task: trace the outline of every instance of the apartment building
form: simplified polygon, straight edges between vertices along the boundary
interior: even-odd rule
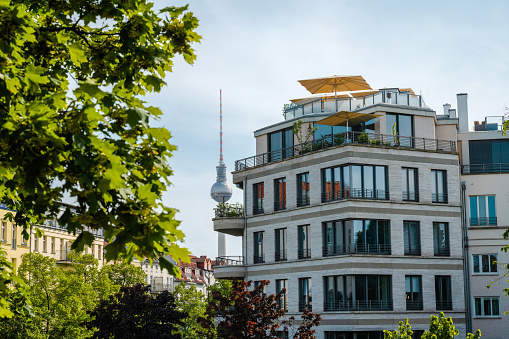
[[[288,291],[282,303],[288,314],[296,316],[306,308],[322,315],[323,321],[317,329],[317,338],[335,339],[340,338],[366,339],[383,338],[383,329],[395,329],[399,321],[409,318],[417,338],[429,325],[429,315],[442,311],[453,319],[462,337],[466,332],[466,327],[461,212],[460,169],[456,138],[457,121],[450,119],[437,120],[437,113],[426,106],[422,97],[414,94],[411,89],[386,88],[342,95],[314,97],[295,100],[284,108],[285,120],[255,131],[256,155],[236,161],[233,182],[244,191],[244,210],[242,216],[226,218],[216,214],[213,227],[217,231],[242,238],[243,252],[236,257],[220,257],[216,259],[215,278],[239,278],[256,281],[270,280],[267,292],[275,293],[284,288]],[[353,118],[346,126],[330,126],[323,120],[339,111],[357,112],[365,121],[357,124]],[[300,136],[292,134],[292,126],[299,120],[303,121]]]

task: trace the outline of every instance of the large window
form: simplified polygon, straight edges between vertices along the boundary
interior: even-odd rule
[[[276,211],[286,209],[286,179],[284,178],[280,178],[282,179],[278,179],[274,180],[274,210]]]
[[[309,177],[309,173],[305,173],[297,175],[297,206],[305,206],[310,204],[310,194]]]
[[[299,278],[299,312],[303,312],[305,309],[312,310],[312,295],[311,282],[311,278]]]
[[[473,266],[473,272],[480,274],[489,274],[498,273],[498,256],[495,254],[475,254],[472,256]]]
[[[357,165],[348,165],[346,166],[322,169],[322,202],[324,202],[346,198],[389,199],[387,184],[387,166]]]
[[[385,220],[345,220],[328,222],[322,224],[323,252],[323,256],[327,256],[354,253],[387,254],[391,254],[390,235],[390,230],[389,221]]]
[[[402,168],[402,200],[407,201],[419,201],[418,177],[418,170],[415,168]]]
[[[309,258],[311,257],[311,253],[309,239],[309,225],[306,225],[302,226],[298,226],[298,258],[301,259],[305,258]]]
[[[278,300],[278,301],[280,308],[284,310],[284,311],[288,311],[288,287],[287,289],[288,280],[286,279],[278,279],[280,280],[276,280],[276,294],[282,292],[284,288],[284,290],[285,290],[283,294],[281,299]]]
[[[431,178],[432,200],[433,203],[448,203],[447,186],[447,180],[446,171],[442,170],[431,170]]]
[[[258,183],[253,185],[253,214],[257,214],[264,213],[264,204],[263,206],[264,198],[264,183]]]
[[[433,225],[433,230],[434,252],[434,256],[450,256],[449,235],[448,223],[434,222]]]
[[[474,226],[493,225],[497,225],[497,221],[495,205],[495,196],[491,195],[487,196],[483,195],[483,196],[469,196],[470,208],[470,225]]]
[[[451,276],[435,276],[435,284],[436,306],[436,310],[451,310],[453,309],[452,305]]]
[[[386,113],[386,135],[393,135],[393,145],[397,146],[408,147],[413,147],[413,141],[412,137],[414,136],[413,123],[413,116],[409,115],[394,114]]]
[[[269,136],[269,141],[270,161],[276,161],[285,158],[293,156],[294,137],[292,132],[292,128],[268,134]]]
[[[415,221],[403,221],[404,231],[404,255],[421,255],[420,232],[420,227],[419,222]]]
[[[254,232],[253,235],[254,249],[254,253],[253,262],[256,263],[260,263],[264,262],[264,243],[263,245],[264,232]]]
[[[392,281],[391,276],[385,275],[348,275],[344,276],[334,276],[324,277],[324,289],[325,293],[324,302],[324,311],[344,311],[367,310],[392,310],[393,306],[392,299]]]
[[[509,140],[500,139],[502,140],[473,140],[469,141],[469,149],[470,165],[484,165],[482,166],[474,166],[470,169],[476,172],[491,172],[496,169],[498,171],[499,168],[505,171],[509,170],[509,166],[498,166],[502,164],[509,164]]]
[[[405,276],[405,282],[406,304],[406,310],[423,310],[422,287],[422,276]]]
[[[475,316],[480,317],[500,317],[500,297],[474,297],[475,309]]]
[[[278,261],[286,260],[287,258],[286,241],[286,228],[281,228],[283,229],[276,229],[275,232],[275,260]]]

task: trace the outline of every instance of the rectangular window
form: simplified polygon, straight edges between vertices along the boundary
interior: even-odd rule
[[[500,297],[474,297],[475,309],[475,316],[480,317],[500,317]]]
[[[286,228],[281,228],[283,229],[276,229],[275,232],[275,260],[278,261],[286,260],[287,258],[286,243]]]
[[[286,179],[284,178],[280,178],[282,179],[278,179],[274,180],[274,210],[276,211],[286,209]]]
[[[102,246],[98,245],[98,251],[97,255],[99,260],[101,260],[102,248]]]
[[[63,260],[65,258],[64,247],[64,240],[62,239],[60,239],[60,260]]]
[[[418,170],[415,168],[402,168],[402,201],[419,201],[418,178]]]
[[[391,254],[390,233],[389,221],[385,220],[345,220],[343,221],[335,221],[322,223],[323,256],[340,255],[354,253],[381,254]]]
[[[54,255],[55,251],[55,238],[53,237],[51,237],[51,253],[53,253]]]
[[[448,223],[434,222],[433,225],[433,230],[434,252],[434,256],[450,256],[449,236]]]
[[[264,213],[263,200],[264,202],[264,183],[253,184],[253,214],[257,214]]]
[[[495,205],[495,198],[494,194],[489,196],[469,196],[470,208],[470,225],[474,226],[497,225],[497,221]]]
[[[404,231],[404,255],[421,255],[420,231],[420,226],[419,222],[415,221],[403,221]]]
[[[309,173],[305,173],[297,175],[297,206],[306,206],[310,204],[310,194],[309,177]]]
[[[42,247],[43,252],[47,252],[47,236],[43,236],[43,249]]]
[[[286,330],[278,330],[280,331],[276,331],[276,338],[279,339],[289,339],[289,332]]]
[[[7,234],[6,236],[7,228],[7,224],[6,222],[2,222],[1,229],[1,241],[6,241],[7,239]]]
[[[272,133],[269,134],[269,161],[276,161],[293,156],[294,137],[292,132],[292,128],[287,129]]]
[[[312,297],[311,282],[311,278],[299,278],[299,312],[303,312],[305,309],[312,310]]]
[[[405,281],[406,303],[406,310],[423,310],[422,291],[422,276],[405,276]]]
[[[489,274],[498,273],[498,256],[495,254],[476,254],[472,256],[473,260],[473,272],[479,274]]]
[[[283,288],[285,290],[283,294],[281,299],[278,300],[278,301],[280,308],[284,310],[284,311],[288,311],[288,291],[287,287],[288,281],[287,279],[278,279],[280,280],[276,280],[276,294],[282,292]]]
[[[387,275],[348,275],[346,276],[332,276],[324,277],[324,289],[325,293],[324,300],[324,311],[347,311],[370,310],[393,310],[392,295],[392,277]]]
[[[442,170],[431,170],[431,178],[432,200],[433,203],[448,203],[447,184],[447,178],[446,171]]]
[[[451,276],[435,276],[435,283],[436,303],[436,307],[437,311],[440,310],[453,310],[452,302],[451,281]]]
[[[27,239],[26,240],[23,234],[23,230],[21,233],[21,245],[28,245],[27,240]],[[29,242],[31,240],[29,239],[28,239]]]
[[[388,139],[394,146],[405,147],[413,147],[413,138],[414,134],[413,125],[413,116],[409,115],[395,114],[386,113],[386,132],[388,136],[392,135],[392,137],[388,137]]]
[[[304,225],[306,226],[298,226],[298,258],[301,259],[306,258],[310,258],[311,256],[311,252],[309,240],[309,225]]]
[[[17,225],[13,224],[11,230],[11,247],[12,249],[16,249],[17,244],[16,243],[16,226]]]
[[[38,239],[37,235],[34,234],[34,251],[39,251],[39,237]]]
[[[254,248],[254,253],[253,262],[256,263],[263,263],[264,261],[264,255],[263,240],[264,232],[254,232],[253,234]]]
[[[470,173],[482,173],[505,172],[509,172],[509,140],[499,139],[501,140],[473,140],[469,141],[470,169]]]
[[[357,165],[348,165],[346,166],[322,169],[322,202],[324,202],[348,198],[382,199],[383,200],[388,199],[387,176],[387,166]]]

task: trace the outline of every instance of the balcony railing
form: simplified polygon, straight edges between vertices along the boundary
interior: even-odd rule
[[[350,301],[324,301],[324,311],[380,311],[393,310],[393,300],[362,300]]]
[[[452,153],[456,153],[456,141],[451,141],[401,136],[349,131],[323,137],[323,138],[310,141],[286,148],[264,153],[235,161],[235,171],[241,171],[273,162],[296,156],[301,156],[335,146],[350,144],[360,144],[372,146],[383,146],[395,148],[437,151]]]
[[[349,254],[378,254],[387,255],[391,254],[391,244],[346,244],[348,245],[324,246],[323,249],[323,256],[329,256]]]
[[[286,209],[286,200],[281,201],[277,201],[277,199],[274,203],[274,209],[275,211],[282,210]]]
[[[450,248],[449,246],[445,246],[443,247],[438,247],[440,248],[435,247],[434,250],[434,256],[450,256]]]
[[[462,172],[462,174],[472,174],[495,173],[509,173],[509,163],[496,163],[492,164],[477,164],[463,165],[461,166]]]
[[[307,310],[312,311],[312,304],[311,302],[299,301],[299,312],[304,312],[302,311]]]
[[[282,261],[287,260],[287,253],[286,249],[283,250],[275,251],[275,260],[278,261]]]
[[[298,259],[303,259],[312,257],[311,256],[311,249],[299,249],[298,252]]]
[[[262,204],[262,206],[257,205],[253,205],[253,214],[260,214],[264,213],[264,209]]]
[[[174,290],[174,285],[172,284],[165,284],[159,283],[155,283],[151,285],[150,286],[150,291],[155,293],[160,292],[166,291],[173,292]]]
[[[279,299],[277,302],[280,309],[283,309],[286,313],[288,310],[288,301],[282,300],[284,299]]]
[[[244,257],[242,256],[223,256],[219,257],[216,257],[215,265],[213,266],[243,266],[244,264]]]
[[[389,191],[387,190],[368,189],[352,188],[346,188],[343,192],[337,191],[322,193],[322,202],[332,201],[346,199],[364,199],[385,200],[389,200]]]
[[[306,206],[310,204],[310,200],[309,191],[305,191],[307,192],[301,196],[298,196],[297,199],[297,207]]]
[[[432,193],[432,203],[447,203],[448,201],[448,194],[446,193]]]
[[[227,204],[224,205],[220,204],[215,208],[214,207],[215,214],[215,218],[242,218],[244,215],[243,207],[242,206],[238,206]]]
[[[411,246],[405,245],[404,248],[404,253],[405,255],[420,256],[421,254],[421,246],[419,245],[415,245]]]
[[[405,201],[419,201],[419,192],[409,191],[403,191],[402,194],[402,200]]]
[[[496,226],[497,224],[497,217],[479,217],[475,218],[470,218],[470,225],[473,226],[488,226],[486,225],[492,226]]]
[[[451,300],[436,300],[436,309],[439,310],[453,310],[453,305]]]
[[[406,302],[406,309],[409,310],[423,310],[423,301],[421,300],[411,300],[407,299]]]
[[[256,263],[262,263],[266,262],[264,260],[264,256],[262,255],[254,255],[253,258],[253,262]]]

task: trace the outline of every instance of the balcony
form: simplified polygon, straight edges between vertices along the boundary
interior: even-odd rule
[[[214,277],[217,279],[228,279],[245,278],[245,264],[243,256],[224,256],[222,257],[216,257],[216,261],[213,265],[214,271]]]
[[[215,217],[213,220],[214,229],[215,231],[227,234],[234,236],[242,236],[244,231],[245,222],[244,218],[243,207],[239,205],[224,204],[226,205],[219,204],[215,209]]]
[[[497,217],[478,217],[476,218],[470,218],[470,225],[473,226],[496,226],[497,224]]]
[[[243,171],[254,167],[263,166],[273,162],[291,158],[298,157],[313,153],[336,146],[358,144],[370,147],[386,147],[400,149],[409,149],[455,153],[456,151],[456,141],[451,141],[411,137],[360,132],[349,131],[327,136],[323,138],[310,141],[286,148],[249,157],[235,162],[235,171]]]
[[[362,254],[385,255],[391,255],[391,244],[350,244],[348,245],[324,246],[323,249],[323,257],[338,255],[355,254]]]
[[[285,105],[284,110],[285,120],[289,120],[306,115],[325,112],[349,111],[358,110],[362,108],[379,104],[400,105],[404,106],[419,107],[425,108],[426,106],[421,96],[405,92],[380,91],[365,96],[349,97],[336,97],[330,96],[314,97],[303,99],[291,104]]]
[[[345,188],[342,192],[338,191],[322,193],[322,202],[326,202],[347,199],[360,199],[383,200],[389,200],[389,191],[387,190],[368,189],[354,188]]]
[[[324,301],[324,311],[382,311],[393,310],[393,303],[392,299],[390,300],[361,300],[349,301],[351,300],[343,301]]]
[[[474,174],[497,173],[509,173],[509,163],[493,163],[491,164],[478,164],[462,165],[461,168],[462,174]]]
[[[174,285],[172,284],[152,283],[154,284],[148,286],[150,286],[150,292],[153,293],[159,293],[165,291],[173,292],[174,290]]]

